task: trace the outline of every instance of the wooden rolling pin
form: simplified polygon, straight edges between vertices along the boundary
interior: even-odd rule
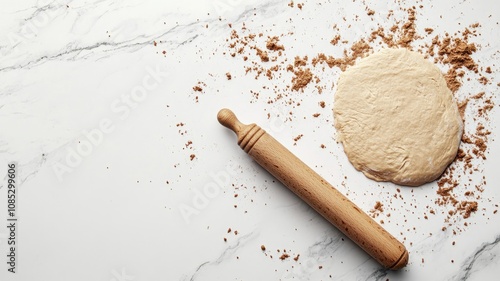
[[[407,265],[409,255],[404,245],[395,238],[358,207],[326,181],[275,139],[255,124],[246,125],[241,123],[230,109],[221,109],[217,117],[219,122],[236,133],[239,146],[246,152],[258,163],[292,191],[364,250],[382,265],[388,269],[397,270]]]

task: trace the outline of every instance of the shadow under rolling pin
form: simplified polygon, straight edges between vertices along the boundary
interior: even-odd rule
[[[364,250],[382,265],[389,269],[396,270],[404,267],[408,263],[409,255],[404,245],[389,233],[358,207],[326,181],[275,139],[255,124],[246,125],[241,123],[230,109],[221,109],[217,116],[219,122],[236,133],[238,140],[238,145],[258,163],[292,191]]]

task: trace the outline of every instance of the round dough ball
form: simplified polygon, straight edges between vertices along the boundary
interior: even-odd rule
[[[334,117],[339,139],[349,160],[356,169],[364,173],[368,178],[378,181],[390,181],[399,185],[417,186],[437,179],[456,156],[462,134],[463,124],[456,104],[440,70],[420,54],[404,49],[385,49],[361,60],[340,75],[334,104]]]

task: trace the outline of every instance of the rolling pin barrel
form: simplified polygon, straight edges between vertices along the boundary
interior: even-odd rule
[[[240,147],[246,152],[258,163],[337,228],[358,245],[382,265],[387,268],[395,270],[402,268],[407,264],[409,255],[404,245],[395,238],[341,193],[271,136],[255,124],[245,125],[240,122],[230,109],[222,109],[217,116],[220,123],[236,133]]]

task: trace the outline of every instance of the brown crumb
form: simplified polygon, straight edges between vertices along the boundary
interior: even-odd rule
[[[269,39],[266,44],[266,48],[269,50],[274,51],[280,51],[280,50],[284,51],[285,49],[283,45],[278,44],[279,40],[280,39],[276,36],[270,38]]]
[[[329,42],[333,45],[337,45],[341,38],[341,36],[339,35],[337,35]]]
[[[298,136],[294,138],[295,143],[296,142],[300,140],[303,136],[303,134],[299,134]]]
[[[228,72],[226,74],[227,80],[231,80],[232,78],[231,74]]]
[[[261,250],[263,251],[267,250],[266,249],[265,245],[261,245]]]
[[[327,56],[322,53],[318,54],[317,57],[313,58],[312,63],[314,67],[319,63],[326,63],[330,68],[335,67],[339,67],[343,71],[349,66],[354,64],[357,59],[365,56],[371,49],[367,42],[363,38],[355,43],[351,47],[351,53],[349,56],[346,51],[343,58],[335,58],[331,56]]]
[[[373,209],[371,211],[370,209],[371,217],[374,218],[375,218],[379,216],[383,211],[383,205],[380,201],[376,201],[376,202]]]
[[[262,62],[267,62],[269,61],[269,57],[267,51],[262,51],[261,49],[257,48],[256,49],[257,55],[259,56]]]
[[[472,213],[477,211],[478,207],[478,203],[473,201],[462,201],[460,204],[459,210],[463,212],[463,217],[465,218],[469,218],[471,214]]]
[[[416,14],[415,9],[411,8],[409,8],[407,12],[408,12],[408,22],[404,23],[401,29],[402,33],[397,43],[400,47],[403,47],[411,50],[412,49],[411,44],[414,40],[418,38],[415,28],[415,19],[416,21],[415,12]]]
[[[292,90],[297,91],[306,87],[312,79],[312,74],[309,68],[308,68],[304,70],[299,70],[294,72],[295,76],[292,79]]]
[[[196,157],[196,155],[195,154],[191,154],[190,157],[190,161],[193,161]]]
[[[449,89],[453,92],[455,92],[461,87],[462,83],[460,82],[458,77],[459,77],[455,68],[450,68],[446,74],[444,76],[447,83]]]
[[[287,253],[283,253],[280,257],[281,260],[284,260],[290,257],[289,256]]]
[[[193,89],[194,91],[198,91],[199,92],[203,91],[203,90],[200,86],[196,85],[198,86],[194,86]]]
[[[308,57],[309,56],[305,56],[302,58],[298,56],[296,56],[294,60],[294,66],[297,67],[301,66],[305,66],[307,65]]]

